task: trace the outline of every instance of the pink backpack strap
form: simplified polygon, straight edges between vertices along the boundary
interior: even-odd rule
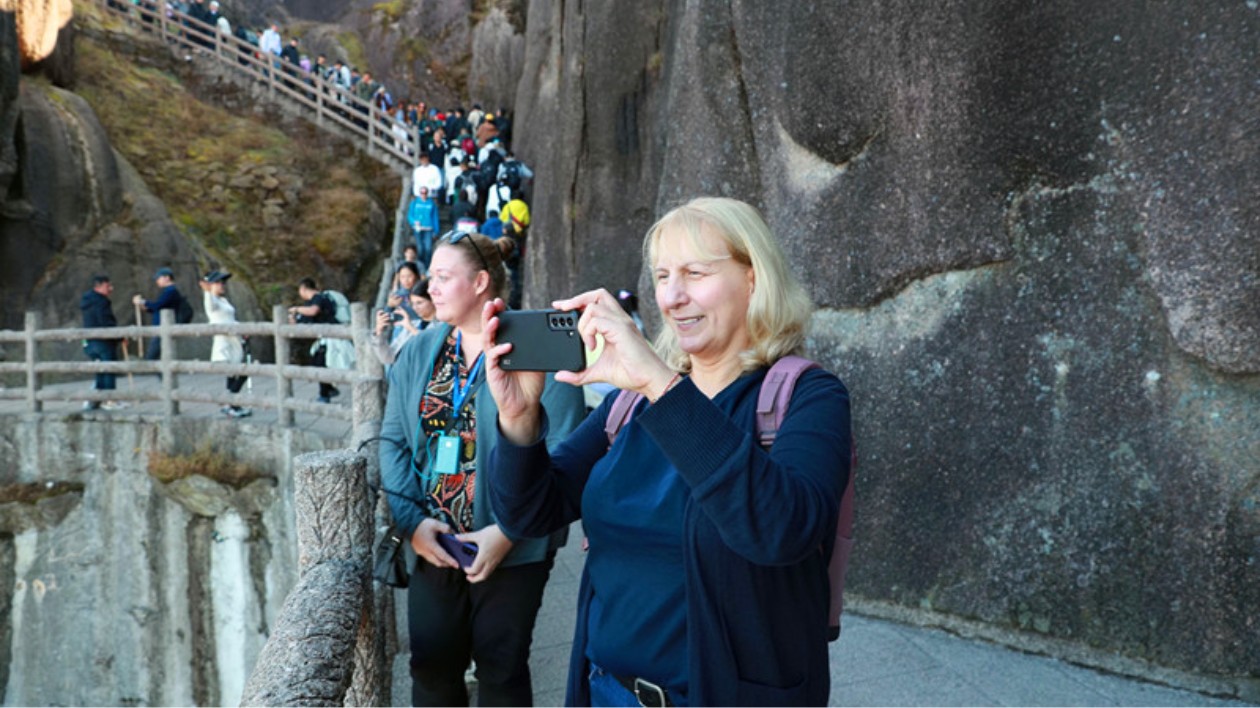
[[[605,429],[610,449],[619,432],[629,420],[633,409],[643,397],[642,394],[627,390],[620,390],[612,405],[605,425]]]
[[[760,444],[767,449],[773,444],[787,410],[796,382],[805,371],[819,367],[817,363],[799,356],[789,355],[775,362],[767,374],[760,388],[756,408],[756,424]]]
[[[833,641],[839,637],[841,630],[841,618],[844,608],[844,595],[847,567],[854,543],[854,508],[857,455],[855,444],[851,442],[851,465],[847,486],[842,495],[835,539],[835,546],[829,562],[828,573],[831,594],[828,618],[829,640]]]

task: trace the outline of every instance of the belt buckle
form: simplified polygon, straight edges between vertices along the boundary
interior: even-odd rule
[[[664,689],[658,685],[640,678],[635,678],[634,683],[634,692],[639,704],[645,708],[663,708],[668,705]],[[645,693],[647,698],[651,698],[656,700],[656,702],[649,703],[645,698]]]

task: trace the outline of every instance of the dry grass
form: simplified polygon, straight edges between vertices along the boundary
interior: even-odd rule
[[[368,218],[373,201],[389,216],[397,199],[399,182],[392,172],[313,128],[290,128],[288,134],[250,116],[242,116],[196,99],[174,74],[140,65],[114,53],[110,47],[80,33],[76,45],[78,72],[77,92],[93,106],[116,149],[133,164],[157,196],[163,200],[177,225],[253,288],[264,310],[295,297],[292,285],[302,275],[341,274],[339,286],[352,292],[368,285],[354,282],[366,261],[379,258],[388,244],[388,234],[372,233]],[[272,214],[270,226],[263,216],[268,209]],[[233,180],[250,179],[247,185]]]
[[[70,493],[82,493],[85,487],[82,483],[74,483],[58,481],[49,481],[45,482],[17,483],[0,486],[0,503],[21,503],[33,505],[44,499],[55,497]]]
[[[148,462],[148,472],[155,479],[163,483],[168,483],[195,475],[200,475],[238,489],[242,488],[255,480],[272,477],[267,472],[235,459],[230,454],[217,450],[210,442],[202,442],[193,453],[184,454],[156,451],[150,454]]]

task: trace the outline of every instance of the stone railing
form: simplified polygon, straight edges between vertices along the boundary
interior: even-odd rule
[[[370,345],[366,305],[352,302],[350,325],[289,324],[284,306],[274,307],[272,323],[202,324],[174,324],[174,311],[164,311],[160,325],[105,328],[40,329],[38,313],[27,312],[24,331],[0,330],[0,343],[23,343],[25,354],[22,362],[0,362],[0,374],[25,374],[25,386],[0,390],[0,400],[25,400],[26,413],[41,413],[45,402],[90,400],[159,401],[164,418],[179,416],[181,403],[194,402],[277,410],[278,425],[292,428],[296,411],[352,421],[355,441],[375,435],[381,418],[382,368]],[[38,345],[42,342],[71,342],[87,339],[137,338],[160,337],[162,358],[155,360],[134,359],[110,362],[60,361],[40,360]],[[177,359],[177,339],[224,335],[273,337],[277,364],[209,362]],[[355,344],[356,370],[341,370],[289,364],[292,339],[347,338]],[[110,373],[123,376],[146,373],[159,373],[160,385],[156,391],[139,389],[100,391],[42,385],[44,374],[80,374]],[[222,376],[272,377],[277,384],[274,396],[256,396],[180,388],[180,374],[212,374]],[[348,385],[353,391],[351,406],[324,404],[293,398],[293,383],[302,380]]]
[[[209,59],[226,79],[238,84],[261,88],[268,98],[284,100],[301,115],[322,128],[339,135],[364,148],[367,154],[395,168],[408,173],[418,164],[419,131],[416,127],[397,122],[372,101],[363,99],[318,75],[317,70],[308,73],[280,57],[264,53],[255,45],[233,36],[220,33],[217,28],[182,12],[148,0],[134,4],[125,0],[97,0],[97,5],[111,17],[123,19],[135,29],[151,32],[175,50],[197,61]]]
[[[295,459],[295,498],[300,579],[286,599],[243,692],[241,705],[275,706],[292,705],[390,705],[390,680],[383,627],[391,613],[387,587],[374,592],[371,571],[374,513],[367,483],[370,467],[368,459],[349,450],[308,453]]]

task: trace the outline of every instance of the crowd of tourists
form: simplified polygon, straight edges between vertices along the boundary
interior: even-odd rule
[[[394,105],[385,90],[381,108],[394,120],[420,132],[407,219],[412,237],[372,326],[373,351],[387,367],[387,401],[378,440],[381,480],[394,523],[383,549],[411,554],[414,564],[390,556],[385,579],[406,589],[413,705],[469,705],[468,678],[475,677],[479,705],[532,705],[529,648],[545,585],[572,523],[580,520],[587,535],[565,704],[608,706],[762,705],[826,704],[830,689],[828,641],[838,633],[836,595],[851,537],[852,454],[848,393],[840,379],[801,357],[812,306],[760,212],[746,203],[724,198],[698,198],[666,213],[643,237],[644,268],[652,275],[662,332],[649,343],[629,292],[547,293],[555,309],[569,311],[586,350],[601,353],[579,371],[518,371],[504,365],[515,345],[497,341],[503,313],[520,305],[533,172],[510,151],[510,121],[479,108],[439,110],[417,103]],[[298,285],[303,302],[289,310],[293,322],[335,322],[345,303],[307,278]],[[211,322],[235,319],[223,293],[228,274],[214,270],[201,278]],[[108,327],[108,279],[100,275],[84,298],[84,318]],[[154,301],[137,296],[136,305],[156,312],[177,301],[171,271],[160,269]],[[216,339],[215,360],[240,360],[241,343]],[[319,364],[335,365],[333,342],[321,340],[311,351]],[[350,88],[376,98],[383,90],[351,72]],[[610,393],[591,411],[582,387],[603,387]],[[88,356],[108,360],[110,345],[89,344]],[[339,392],[321,383],[319,401],[328,401]],[[347,67],[333,63],[338,82]]]

